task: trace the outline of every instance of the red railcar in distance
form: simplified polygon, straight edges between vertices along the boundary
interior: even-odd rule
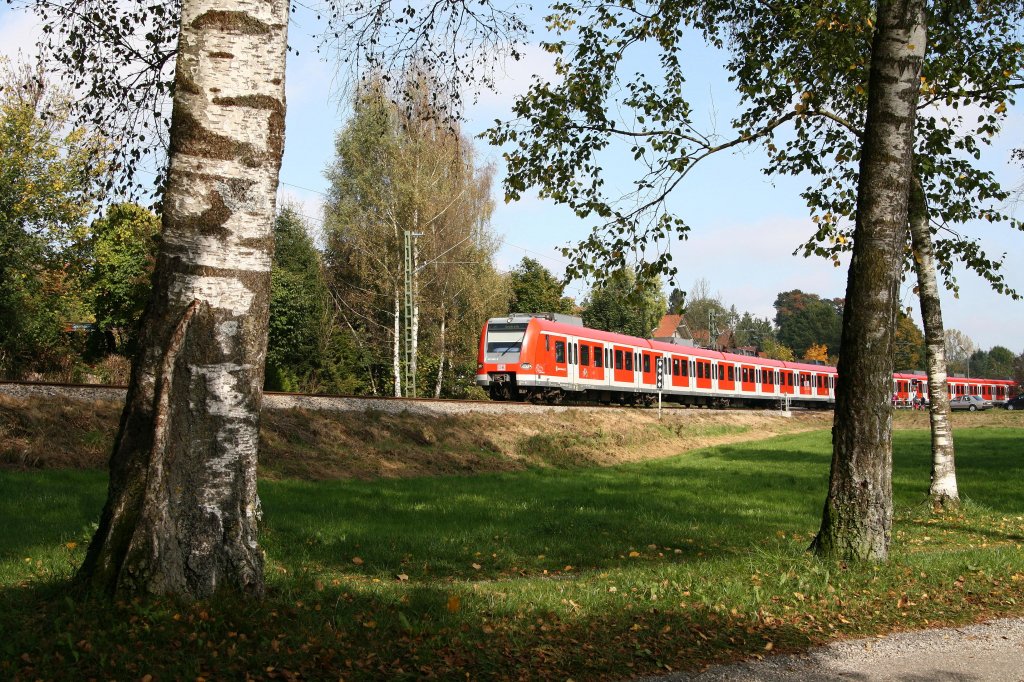
[[[560,402],[565,398],[627,404],[652,404],[660,394],[664,401],[693,405],[724,406],[732,405],[771,406],[787,403],[794,406],[823,407],[834,404],[837,372],[834,367],[768,359],[659,342],[584,327],[580,318],[556,315],[516,315],[488,320],[480,336],[476,382],[496,400]],[[1007,380],[949,378],[950,395],[975,394],[998,403],[1012,398],[1014,382]],[[895,374],[894,379],[894,402],[910,406],[927,398],[927,378],[921,374]]]

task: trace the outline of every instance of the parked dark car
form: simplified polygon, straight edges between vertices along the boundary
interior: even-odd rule
[[[1004,408],[1008,410],[1024,410],[1024,393],[1009,400],[1004,404]]]
[[[963,395],[950,400],[950,406],[951,410],[962,410],[977,411],[989,409],[993,407],[992,402],[976,395]]]

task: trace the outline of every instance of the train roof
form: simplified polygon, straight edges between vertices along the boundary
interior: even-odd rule
[[[529,323],[541,330],[575,336],[583,335],[596,340],[648,348],[665,352],[717,360],[727,360],[733,362],[791,369],[803,372],[812,371],[826,373],[835,373],[836,369],[830,366],[791,362],[753,356],[741,355],[700,348],[644,339],[623,334],[588,328],[540,318],[532,318]]]

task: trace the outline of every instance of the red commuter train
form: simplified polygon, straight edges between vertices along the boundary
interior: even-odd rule
[[[495,400],[528,400],[556,404],[567,398],[631,404],[653,404],[660,392],[664,401],[693,405],[723,406],[738,405],[767,407],[786,402],[793,406],[824,407],[834,403],[837,370],[830,366],[788,362],[660,342],[582,327],[578,318],[546,314],[528,315],[517,314],[504,318],[493,318],[487,321],[480,338],[476,381]],[[1012,398],[1015,382],[1008,380],[949,377],[950,396],[974,394],[998,404]],[[927,398],[927,377],[922,374],[894,374],[894,401],[909,405],[916,399]]]

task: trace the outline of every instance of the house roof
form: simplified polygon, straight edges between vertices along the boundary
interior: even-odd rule
[[[655,337],[671,337],[675,335],[677,329],[681,323],[682,319],[682,315],[666,314],[662,318],[652,336]]]

